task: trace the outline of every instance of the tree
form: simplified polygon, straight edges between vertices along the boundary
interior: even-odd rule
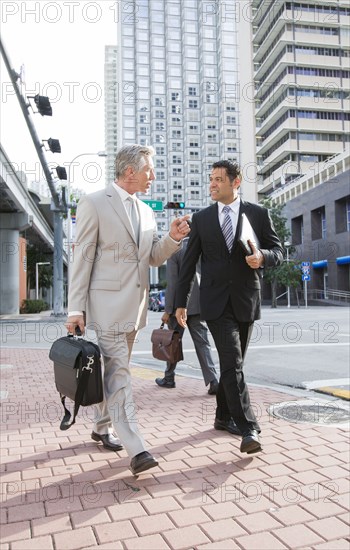
[[[272,302],[271,307],[273,308],[277,308],[277,289],[278,285],[282,285],[296,289],[300,285],[301,277],[301,268],[298,262],[291,259],[288,262],[284,261],[280,266],[272,268],[266,268],[264,271],[264,278],[271,283]],[[282,214],[285,204],[274,204],[270,198],[264,198],[261,205],[268,208],[277,234],[285,250],[284,242],[285,243],[291,235],[291,231],[287,228],[286,223],[287,219]],[[289,246],[289,254],[292,254],[295,250],[294,246]]]

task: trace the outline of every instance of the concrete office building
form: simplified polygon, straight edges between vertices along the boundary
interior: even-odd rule
[[[136,143],[149,144],[156,148],[156,179],[150,196],[140,196],[141,199],[151,199],[163,202],[184,201],[187,207],[202,208],[209,204],[208,182],[212,163],[223,158],[239,162],[244,168],[245,184],[242,188],[243,198],[256,201],[254,103],[243,99],[245,85],[252,82],[252,63],[251,20],[242,10],[250,11],[250,2],[211,2],[199,0],[121,0],[118,29],[118,144]],[[168,229],[168,211],[156,213],[159,234]]]
[[[106,45],[105,50],[104,81],[105,105],[105,146],[106,160],[105,169],[106,185],[114,181],[114,160],[118,146],[117,135],[117,105],[118,97],[117,74],[117,47],[112,45]]]
[[[258,176],[258,190],[260,195],[269,193],[297,177],[316,169],[330,157],[346,150],[349,146],[350,66],[350,9],[348,0],[310,0],[306,2],[290,1],[253,0],[253,22],[254,66]]]

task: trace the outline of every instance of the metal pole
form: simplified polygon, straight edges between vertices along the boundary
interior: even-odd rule
[[[288,284],[287,291],[287,307],[290,308],[290,287]],[[286,257],[287,265],[288,267],[289,265],[289,246],[287,246],[286,249],[287,259]]]
[[[36,300],[38,300],[39,294],[39,290],[38,273],[38,268],[39,264],[37,262],[36,265]]]
[[[55,235],[54,252],[53,286],[54,294],[53,298],[54,306],[54,315],[64,315],[63,298],[64,294],[63,273],[63,231],[62,214],[58,211],[54,211],[54,235]]]
[[[304,280],[304,292],[305,308],[309,307],[308,306],[307,291],[307,282],[308,281]]]

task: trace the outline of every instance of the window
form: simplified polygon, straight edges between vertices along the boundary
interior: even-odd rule
[[[165,155],[165,147],[156,147],[156,154],[159,155]]]
[[[164,168],[165,166],[165,160],[163,159],[156,159],[156,168]]]
[[[291,220],[292,238],[292,244],[294,245],[298,245],[303,243],[304,232],[303,223],[303,216],[301,215]]]
[[[172,173],[172,175],[176,177],[177,176],[182,176],[182,168],[173,168]]]
[[[189,100],[189,108],[197,109],[198,107],[198,100]]]
[[[229,124],[236,124],[236,118],[233,116],[228,115],[226,118],[226,123]]]
[[[311,211],[311,234],[312,240],[322,239],[326,238],[326,223],[325,206],[323,206]]]
[[[350,232],[350,195],[341,199],[335,201],[335,225],[336,233]]]
[[[172,133],[172,138],[175,139],[181,138],[181,130],[173,130]]]
[[[158,118],[164,118],[164,112],[160,110],[156,110],[155,113],[155,117]]]
[[[171,100],[174,101],[180,101],[180,93],[176,92],[172,92],[171,95]]]
[[[156,122],[156,131],[163,131],[164,129],[164,123],[162,122]]]
[[[197,94],[197,88],[195,87],[189,87],[188,90],[189,95],[192,96],[196,96]]]
[[[175,164],[181,164],[182,162],[182,158],[176,155],[173,155],[172,158],[172,163]]]
[[[155,105],[158,106],[163,106],[164,104],[163,99],[158,97],[156,97],[155,100]]]
[[[179,105],[172,105],[171,108],[171,113],[178,113],[178,115],[181,111],[181,109]]]

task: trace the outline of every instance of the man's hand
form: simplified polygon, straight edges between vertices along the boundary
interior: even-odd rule
[[[257,249],[254,243],[249,240],[248,241],[248,242],[252,250],[252,254],[248,256],[246,256],[246,261],[249,266],[253,269],[257,269],[263,266],[264,262],[264,257],[260,250]]]
[[[183,238],[187,236],[190,231],[190,227],[187,221],[190,217],[190,215],[189,214],[182,217],[174,219],[171,224],[169,233],[171,238],[177,241],[181,241]]]
[[[74,335],[75,333],[75,328],[78,327],[83,335],[85,331],[84,316],[82,315],[78,315],[74,316],[68,317],[67,321],[65,324],[66,329],[67,328],[68,332]]]
[[[186,325],[187,315],[187,309],[185,308],[177,308],[176,313],[176,317],[178,324],[184,328],[186,328],[187,324]]]
[[[169,318],[170,318],[170,314],[165,312],[164,312],[161,318],[161,321],[166,324],[168,324]]]

